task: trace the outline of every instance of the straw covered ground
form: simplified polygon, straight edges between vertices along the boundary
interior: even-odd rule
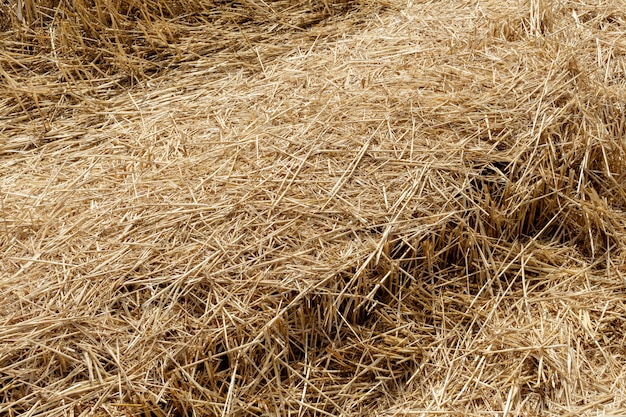
[[[312,0],[170,0],[4,0],[0,10],[0,416],[60,416],[614,416],[626,414],[626,6],[622,0],[442,0],[438,1]]]

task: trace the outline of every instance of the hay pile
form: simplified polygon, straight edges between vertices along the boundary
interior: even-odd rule
[[[7,1],[0,6],[0,385],[0,416],[301,416],[316,415],[592,416],[626,414],[626,9],[620,0],[547,1],[297,1],[51,1]]]

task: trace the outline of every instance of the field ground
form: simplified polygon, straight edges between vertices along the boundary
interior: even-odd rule
[[[368,0],[112,1],[5,0],[0,6],[0,416],[626,416],[626,5],[621,0],[433,1]]]

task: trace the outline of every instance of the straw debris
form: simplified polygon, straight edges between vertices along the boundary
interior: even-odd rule
[[[619,0],[567,1],[286,1],[19,1],[0,3],[0,295],[0,414],[8,416],[267,416],[274,415],[485,416],[621,415],[626,413],[626,56],[626,11]]]

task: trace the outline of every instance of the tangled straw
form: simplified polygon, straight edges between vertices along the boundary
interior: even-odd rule
[[[0,414],[41,416],[78,415],[116,416],[497,415],[616,415],[626,413],[625,254],[626,15],[619,1],[425,2],[159,1],[96,1],[5,2],[0,8],[0,295]]]

